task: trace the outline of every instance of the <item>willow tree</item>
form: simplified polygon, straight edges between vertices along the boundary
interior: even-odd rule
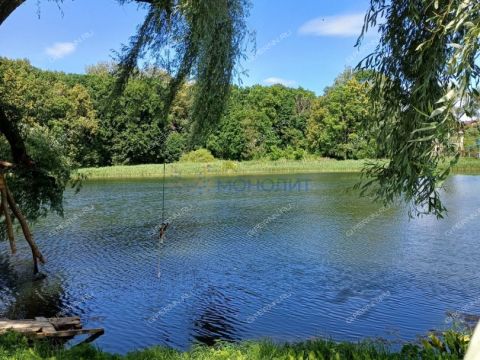
[[[173,76],[170,85],[170,90],[166,100],[165,115],[167,114],[174,99],[182,84],[187,80],[193,81],[195,90],[191,113],[197,127],[193,133],[199,137],[219,121],[227,101],[231,83],[237,61],[242,57],[247,33],[245,20],[249,10],[249,0],[159,0],[148,1],[146,18],[129,44],[124,46],[120,55],[117,90],[121,90],[138,63],[139,57],[164,69]]]
[[[387,155],[388,162],[370,164],[365,171],[368,179],[362,187],[365,192],[374,192],[387,203],[397,197],[404,196],[412,205],[412,214],[432,213],[441,218],[446,210],[440,198],[439,190],[459,157],[456,135],[461,126],[458,114],[459,107],[467,115],[473,112],[472,105],[479,96],[478,85],[480,78],[479,58],[480,36],[480,1],[473,0],[371,0],[371,5],[366,15],[360,43],[365,33],[371,29],[380,33],[380,41],[375,51],[361,62],[360,68],[374,70],[376,74],[372,93],[378,116],[381,120],[378,142],[382,152]]]
[[[227,99],[236,64],[241,57],[246,33],[245,21],[249,6],[249,0],[119,0],[120,3],[136,3],[146,11],[146,16],[137,33],[119,53],[119,58],[117,92],[122,90],[132,72],[136,71],[140,59],[168,71],[172,76],[163,114],[167,117],[171,104],[184,81],[192,81],[195,95],[192,112],[199,133],[219,121]],[[35,136],[26,119],[25,109],[14,106],[14,102],[9,101],[9,94],[0,92],[0,132],[9,148],[6,160],[7,167],[0,169],[14,194],[19,208],[23,209],[27,220],[32,221],[52,210],[62,214],[63,193],[70,178],[71,170],[62,160],[62,151],[55,152],[55,146],[48,146],[48,138]],[[0,0],[0,25],[4,22],[12,12],[25,2],[25,0]],[[13,219],[8,209],[0,234],[6,239],[11,235],[7,217]],[[43,257],[33,242],[32,251],[34,261],[43,261]],[[0,71],[0,82],[10,80]],[[63,0],[49,0],[59,3]]]

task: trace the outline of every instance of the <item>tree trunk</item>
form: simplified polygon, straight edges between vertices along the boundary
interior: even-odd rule
[[[27,0],[0,0],[0,25],[4,24],[3,23],[13,11],[26,1]]]
[[[32,252],[34,270],[34,274],[38,274],[38,261],[45,265],[45,259],[43,256],[34,240],[26,219],[25,218],[15,202],[13,196],[8,187],[3,174],[0,174],[0,183],[2,198],[2,204],[4,213],[8,215],[4,216],[7,223],[8,238],[13,238],[13,229],[11,225],[11,220],[9,217],[10,213],[8,207],[12,210],[13,214],[19,221],[23,231],[23,234],[28,243]],[[12,229],[12,233],[10,233],[10,229]]]
[[[9,17],[14,10],[15,10],[27,0],[0,0],[0,26],[2,25],[5,20]],[[142,3],[153,4],[153,0],[134,0],[137,2]]]
[[[7,194],[4,187],[0,189],[1,196],[0,209],[0,213],[3,213],[5,217],[5,223],[8,237],[12,254],[16,254],[16,247],[13,226],[10,214],[10,210],[8,209],[8,205]],[[3,180],[3,177],[0,179]]]
[[[28,155],[24,141],[21,135],[19,130],[12,120],[8,120],[6,112],[0,100],[0,131],[5,137],[10,145],[13,162],[17,164],[16,165],[24,167],[31,167],[33,164],[33,162]]]

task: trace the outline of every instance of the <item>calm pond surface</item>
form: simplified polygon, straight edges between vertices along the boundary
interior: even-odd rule
[[[412,340],[432,329],[447,327],[446,311],[480,313],[480,221],[480,176],[455,176],[449,180],[445,200],[450,213],[443,222],[431,217],[409,220],[403,207],[382,208],[348,190],[358,179],[354,174],[308,174],[166,180],[167,216],[171,222],[164,244],[159,244],[155,229],[161,221],[162,197],[162,180],[87,182],[79,195],[67,194],[65,217],[49,216],[34,227],[35,236],[49,263],[42,270],[50,276],[43,281],[31,282],[29,251],[22,240],[17,256],[9,256],[6,242],[0,243],[0,317],[21,318],[75,314],[81,316],[89,327],[104,327],[107,333],[96,342],[103,349],[120,353],[157,344],[185,349],[197,342],[212,344],[218,339],[231,340],[269,338],[279,341],[297,341],[320,336],[354,341],[368,337],[379,337],[391,340]]]

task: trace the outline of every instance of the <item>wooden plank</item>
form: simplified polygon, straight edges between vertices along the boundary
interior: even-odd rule
[[[81,320],[80,317],[76,316],[72,317],[59,317],[49,318],[48,320],[52,322],[63,322],[67,323],[70,322],[79,321]]]
[[[49,325],[42,326],[41,332],[44,333],[48,334],[52,334],[57,332],[57,330],[54,326],[49,323],[47,324]]]
[[[37,322],[33,320],[22,320],[14,321],[8,320],[6,321],[0,321],[0,330],[6,330],[27,329],[40,329],[41,325]]]
[[[77,328],[81,328],[81,322],[79,317],[71,317],[67,318],[51,318],[47,320],[58,330],[64,330],[73,327]]]
[[[94,329],[82,329],[82,325],[79,317],[59,318],[52,318],[48,319],[44,317],[37,317],[33,320],[0,320],[0,334],[10,330],[14,331],[37,338],[58,338],[69,339],[79,335],[90,335],[84,342],[91,342],[100,336],[104,334],[104,329],[100,328]]]
[[[0,320],[0,326],[4,325],[13,324],[32,324],[36,322],[33,320]]]
[[[83,341],[76,345],[76,346],[84,344],[93,342],[95,340],[99,337],[103,335],[104,334],[104,330],[103,329],[99,329],[102,331],[99,331],[93,334]]]
[[[18,332],[24,334],[34,334],[38,333],[42,331],[42,327],[39,323],[31,321],[31,322],[22,321],[16,322],[8,321],[0,322],[0,334],[6,333],[8,331],[13,331]]]
[[[64,337],[73,337],[79,335],[87,334],[94,335],[98,335],[97,337],[104,334],[104,329],[98,328],[96,329],[86,329],[70,330],[58,331],[53,334],[46,334],[40,333],[36,334],[37,339],[38,338],[55,337],[63,338]]]
[[[0,330],[0,334],[3,334],[7,332],[8,331],[12,331],[26,335],[35,335],[40,333],[41,329],[40,327],[38,328],[29,328],[21,329],[23,328],[12,329],[8,329]]]
[[[35,334],[40,332],[41,331],[41,327],[35,327],[37,328],[31,327],[27,328],[8,328],[2,329],[0,330],[0,334],[3,334],[7,332],[8,331],[13,331],[21,333]]]
[[[57,331],[55,327],[49,322],[47,318],[43,317],[36,317],[35,320],[39,327],[40,325],[41,327],[41,328],[40,332],[47,333],[47,334],[54,333]]]

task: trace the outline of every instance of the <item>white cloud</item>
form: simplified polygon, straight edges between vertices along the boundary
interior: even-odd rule
[[[270,77],[266,79],[263,82],[269,85],[280,84],[288,87],[289,86],[294,86],[296,85],[296,81],[292,80],[289,80],[277,77]]]
[[[58,42],[45,49],[45,53],[53,59],[60,59],[72,53],[76,50],[77,44],[74,42]]]
[[[333,16],[316,18],[307,22],[300,27],[299,33],[304,35],[325,36],[333,36],[342,37],[359,36],[364,22],[364,14],[360,13],[356,14],[350,14]]]

